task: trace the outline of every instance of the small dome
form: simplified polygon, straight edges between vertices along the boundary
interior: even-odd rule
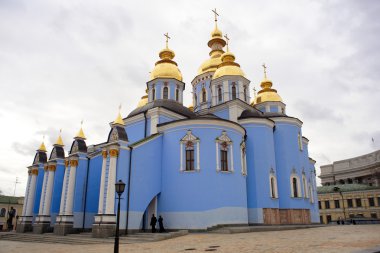
[[[211,33],[211,37],[214,38],[218,38],[216,37],[222,38],[223,34],[222,36],[222,31],[218,29],[218,28],[216,25],[214,29]]]
[[[227,75],[238,76],[242,76],[244,77],[245,75],[241,68],[239,64],[235,62],[235,56],[230,52],[225,52],[221,57],[222,62],[218,67],[213,76],[213,80],[223,76],[229,76]]]
[[[172,60],[175,56],[175,55],[174,51],[173,51],[167,47],[162,50],[159,53],[160,60],[156,62],[154,69],[151,71],[150,80],[152,80],[158,78],[173,78],[182,81],[183,79],[182,75],[178,67],[176,62]]]
[[[248,110],[244,110],[241,114],[239,118],[240,119],[248,118],[252,118],[263,117],[263,113],[257,110],[250,110],[246,109]]]
[[[140,101],[138,103],[137,108],[141,107],[147,104],[148,102],[148,95],[143,95],[145,96],[142,96]]]
[[[264,63],[263,65],[264,69],[264,78],[260,85],[262,89],[260,90],[255,98],[254,104],[256,104],[266,102],[282,102],[282,98],[278,95],[277,90],[273,89],[272,88],[273,84],[271,80],[267,79],[266,67]]]

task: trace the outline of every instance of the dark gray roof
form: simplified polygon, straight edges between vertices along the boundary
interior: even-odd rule
[[[70,149],[70,154],[72,154],[72,151],[73,147],[75,144],[76,142],[78,145],[78,152],[88,153],[87,152],[87,147],[85,141],[81,139],[75,139],[72,144],[72,145]]]
[[[263,113],[261,111],[257,110],[248,110],[248,109],[243,111],[238,119],[253,118],[261,118],[265,117]]]
[[[47,161],[47,156],[46,152],[41,151],[37,151],[36,155],[35,155],[33,164],[42,163],[46,163]]]
[[[200,118],[215,119],[219,119],[221,118],[213,114],[209,113],[206,114],[197,116],[196,118]]]
[[[173,100],[165,99],[160,99],[149,103],[132,111],[127,117],[128,118],[132,117],[141,113],[143,113],[149,110],[150,109],[157,107],[162,107],[166,109],[171,111],[189,118],[193,118],[195,117],[195,113],[190,110],[186,107],[179,103]]]
[[[114,126],[109,133],[107,141],[108,140],[109,142],[110,136],[111,134],[113,129],[117,129],[116,130],[118,134],[118,139],[122,141],[128,141],[128,137],[124,127],[118,126]]]
[[[50,156],[49,160],[57,158],[61,158],[64,159],[65,157],[65,155],[63,147],[59,146],[54,146],[54,147],[50,155]],[[56,155],[57,156],[53,157],[54,151],[55,150]]]

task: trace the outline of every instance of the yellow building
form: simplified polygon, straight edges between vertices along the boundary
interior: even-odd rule
[[[15,212],[15,216],[13,219],[13,228],[15,231],[16,223],[16,217],[22,213],[23,205],[24,201],[24,197],[20,197],[4,196],[0,195],[0,230],[8,230],[7,225],[8,213],[8,209],[9,211],[12,206],[16,211]]]
[[[326,224],[332,222],[336,222],[340,218],[348,220],[355,218],[380,219],[380,187],[361,184],[346,184],[344,185],[334,185],[318,187],[317,191],[318,195],[321,223]]]

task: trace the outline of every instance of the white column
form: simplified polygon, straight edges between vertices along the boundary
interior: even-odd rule
[[[200,142],[198,141],[196,142],[197,150],[197,168],[196,168],[199,172],[200,168]]]
[[[104,149],[102,153],[103,157],[102,169],[100,186],[99,199],[98,214],[103,214],[104,197],[105,179],[106,170],[107,156],[107,151],[105,150]]]
[[[47,182],[48,176],[47,164],[45,168],[44,167],[44,172],[43,183],[42,187],[40,200],[39,211],[38,215],[43,215],[43,211],[45,199],[46,191],[46,186]]]
[[[219,150],[218,146],[219,144],[220,143],[216,142],[216,171],[220,171],[219,160]]]
[[[233,173],[234,169],[233,154],[233,147],[232,142],[229,146],[230,152],[231,165],[231,169],[230,169]]]
[[[48,170],[48,179],[46,188],[45,199],[44,210],[43,215],[50,215],[51,203],[52,194],[53,190],[54,177],[56,168],[56,165],[49,165]]]
[[[115,192],[116,172],[116,166],[118,154],[118,150],[116,149],[111,149],[110,152],[110,159],[108,175],[107,191],[106,204],[106,208],[105,213],[108,214],[114,214],[115,206]]]
[[[152,115],[151,118],[151,126],[150,133],[151,135],[157,133],[157,124],[159,124],[159,117],[157,113],[156,115]]]
[[[65,168],[64,179],[62,189],[61,195],[60,208],[59,214],[62,215],[64,214],[65,210],[65,203],[67,188],[67,184],[69,176],[70,168],[69,170],[68,164],[69,166],[67,159],[65,162]]]
[[[72,215],[73,213],[74,192],[75,188],[76,174],[76,170],[78,163],[78,161],[76,160],[71,160],[70,163],[70,170],[68,186],[66,203],[65,214],[68,215]]]
[[[28,176],[27,187],[26,187],[24,203],[22,212],[22,216],[25,216],[26,209],[28,202],[29,192],[31,180],[31,169],[28,169]]]
[[[181,171],[185,170],[183,168],[183,144],[184,143],[180,142],[180,171]]]
[[[35,168],[32,168],[31,176],[30,187],[28,197],[28,201],[25,216],[33,216],[33,211],[35,195],[36,187],[36,183],[38,172],[38,167],[33,167]]]
[[[229,101],[230,100],[229,97],[229,90],[228,81],[224,81],[223,84],[223,95],[224,99],[223,102]]]

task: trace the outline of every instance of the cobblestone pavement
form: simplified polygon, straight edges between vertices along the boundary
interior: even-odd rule
[[[190,234],[185,236],[158,242],[130,244],[120,245],[120,252],[155,252],[159,253],[163,252],[167,253],[176,252],[206,252],[210,251],[217,252],[279,252],[283,253],[292,252],[360,252],[366,249],[374,248],[380,246],[380,225],[347,225],[343,226],[332,226],[315,228],[284,231],[243,233],[239,234],[212,234],[208,233]],[[42,253],[46,252],[53,253],[72,253],[77,252],[100,253],[113,252],[113,244],[101,245],[74,245],[54,244],[26,243],[0,240],[0,253],[11,253],[15,252]],[[373,250],[365,252],[375,252]]]

